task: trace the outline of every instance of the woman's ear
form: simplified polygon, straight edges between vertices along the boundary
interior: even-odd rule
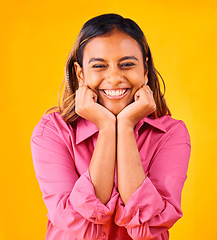
[[[75,71],[78,81],[78,82],[81,87],[84,83],[83,73],[82,69],[78,63],[79,62],[74,62],[74,67]]]

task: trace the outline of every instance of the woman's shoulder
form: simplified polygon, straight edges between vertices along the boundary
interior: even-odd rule
[[[167,132],[180,126],[182,126],[186,128],[187,129],[184,122],[181,120],[176,119],[172,117],[169,115],[164,115],[164,116],[156,118],[145,118],[145,122],[149,123],[150,125],[154,126],[159,129],[161,129],[163,132]]]
[[[179,126],[179,125],[181,126],[185,126],[186,128],[186,126],[183,120],[173,118],[173,117],[169,115],[164,115],[166,116],[163,116],[157,119],[159,119],[159,120],[164,126],[167,131],[171,129],[171,128],[175,128]]]
[[[190,139],[189,132],[185,123],[183,120],[176,119],[170,116],[170,115],[166,115],[164,116],[159,118],[160,123],[161,122],[165,129],[165,132],[169,135],[173,135],[178,138],[182,138],[186,139],[186,142],[190,144]]]
[[[36,126],[35,127],[33,131],[32,137],[37,136],[48,136],[63,135],[66,133],[72,132],[72,126],[66,123],[59,113],[57,112],[53,112],[51,113],[45,114],[40,120]]]

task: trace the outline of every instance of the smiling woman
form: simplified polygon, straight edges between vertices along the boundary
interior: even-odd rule
[[[183,122],[172,118],[163,96],[149,47],[142,31],[135,22],[115,14],[106,14],[94,18],[85,23],[77,39],[66,65],[66,79],[62,102],[59,107],[54,108],[54,112],[45,115],[34,129],[32,137],[32,154],[36,173],[48,212],[48,221],[47,240],[96,239],[153,239],[158,240],[169,239],[168,229],[182,216],[181,205],[181,193],[186,177],[190,152],[190,139],[186,128]]]
[[[83,51],[83,60],[82,67],[75,61],[75,69],[79,83],[89,86],[97,95],[98,102],[116,115],[128,105],[133,102],[135,93],[146,83],[148,83],[148,79],[147,76],[148,72],[147,68],[145,73],[142,51],[136,40],[116,28],[107,36],[103,36],[92,39],[85,47]],[[97,57],[95,57],[97,53]]]

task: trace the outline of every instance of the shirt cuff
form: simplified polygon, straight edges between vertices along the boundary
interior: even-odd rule
[[[73,205],[75,210],[79,213],[85,218],[91,222],[98,224],[104,224],[108,222],[113,214],[119,194],[115,188],[114,186],[111,196],[111,197],[107,204],[105,205],[96,197],[93,184],[90,177],[89,170],[85,171],[76,182],[70,196],[70,201],[71,201]]]
[[[150,179],[146,177],[141,186],[133,193],[128,201],[125,206],[123,202],[119,196],[116,207],[115,223],[119,226],[122,226],[126,228],[132,228],[141,225],[141,223],[144,223],[148,221],[154,216],[160,213],[164,208],[165,203],[155,187],[152,183]]]

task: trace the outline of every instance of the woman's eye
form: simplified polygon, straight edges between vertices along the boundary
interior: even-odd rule
[[[96,64],[91,67],[96,68],[106,68],[106,66],[104,65],[98,64]]]
[[[122,67],[131,67],[135,65],[135,64],[131,62],[126,62],[128,63],[123,63],[119,65]]]

